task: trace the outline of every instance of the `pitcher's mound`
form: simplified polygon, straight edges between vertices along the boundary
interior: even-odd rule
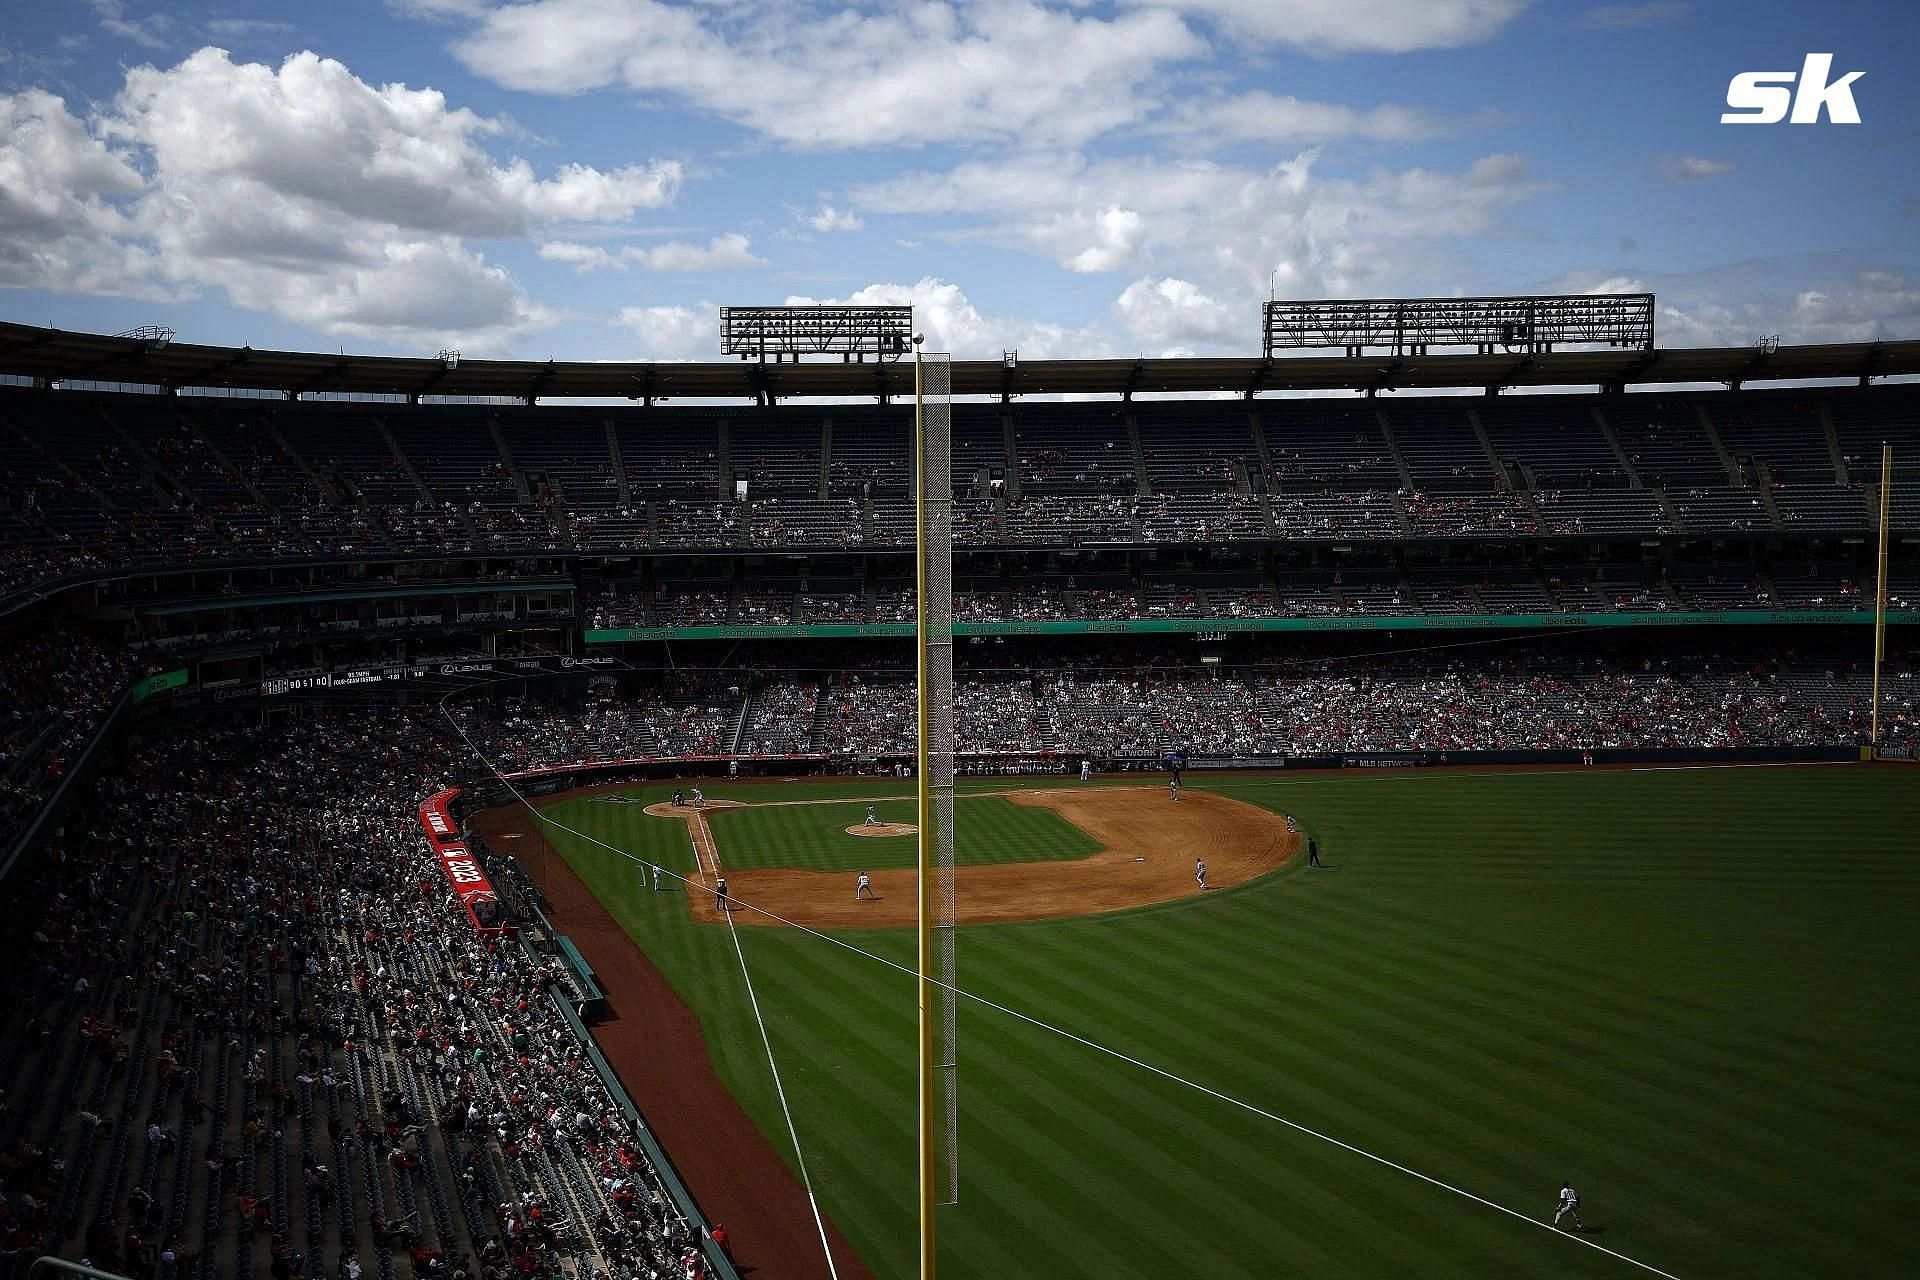
[[[856,836],[871,837],[904,836],[916,834],[918,829],[914,824],[889,822],[875,825],[861,823],[844,828],[847,834]]]
[[[697,806],[690,801],[681,806],[675,806],[669,801],[647,805],[642,811],[648,815],[660,817],[680,817],[690,820],[692,814],[699,812],[707,812],[744,807],[744,802],[734,800],[712,799]]]

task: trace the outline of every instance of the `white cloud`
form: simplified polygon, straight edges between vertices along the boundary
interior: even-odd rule
[[[1105,272],[1120,269],[1132,263],[1145,236],[1145,224],[1137,212],[1116,205],[1101,210],[1091,218],[1093,243],[1079,253],[1065,260],[1064,265],[1070,270],[1083,273]]]
[[[556,312],[531,300],[507,272],[468,246],[469,239],[522,239],[557,222],[621,224],[672,199],[682,177],[677,164],[655,161],[606,171],[569,163],[543,177],[519,157],[497,162],[481,144],[506,134],[504,125],[449,105],[438,91],[366,84],[338,62],[301,52],[278,66],[235,63],[225,51],[208,47],[169,69],[133,67],[109,108],[91,122],[79,120],[58,97],[34,90],[0,99],[0,284],[148,296],[220,289],[233,301],[321,331],[414,346],[455,339],[482,348],[556,321]],[[723,237],[706,248],[682,247],[720,262],[745,250]]]
[[[1206,54],[1206,47],[1179,19],[1159,8],[1108,18],[1044,7],[1032,0],[983,0],[965,5],[929,4],[877,12],[832,1],[776,5],[677,6],[649,0],[532,0],[485,11],[453,50],[471,70],[509,88],[562,95],[617,86],[685,104],[799,149],[1019,140],[1028,145],[1070,144],[1142,119],[1155,104],[1155,84],[1165,67]]]
[[[870,285],[841,298],[787,297],[785,305],[912,305],[917,329],[926,335],[925,348],[929,351],[947,351],[960,358],[997,358],[1005,350],[1017,350],[1027,358],[1091,357],[1111,353],[1110,343],[1094,328],[1076,328],[1013,317],[984,315],[956,284],[929,275],[912,284],[887,283]]]
[[[296,205],[308,212],[374,220],[399,227],[471,237],[514,238],[554,220],[618,221],[671,202],[681,178],[675,162],[652,162],[605,172],[572,163],[544,180],[521,158],[497,165],[477,141],[501,133],[502,125],[448,104],[438,90],[366,84],[339,62],[306,51],[289,56],[279,67],[233,62],[225,51],[207,47],[169,70],[145,65],[128,71],[110,131],[147,147],[165,184],[194,203],[196,216],[216,224],[231,206],[259,201]]]
[[[546,242],[536,250],[542,259],[566,263],[583,273],[598,270],[625,270],[630,264],[659,272],[685,272],[744,268],[765,265],[765,260],[751,253],[749,237],[738,232],[713,237],[705,246],[673,241],[647,248],[628,246],[614,252],[597,246],[568,242]]]
[[[1363,109],[1333,103],[1309,101],[1259,90],[1237,95],[1183,100],[1156,127],[1156,131],[1174,136],[1184,149],[1210,149],[1235,143],[1250,142],[1297,146],[1351,138],[1392,142],[1417,141],[1449,133],[1460,127],[1415,108],[1389,104]]]
[[[131,41],[150,49],[165,48],[168,42],[164,36],[172,24],[170,16],[164,12],[141,18],[128,17],[123,0],[89,0],[90,6],[99,18],[101,29],[114,36]]]
[[[570,242],[544,242],[537,247],[537,256],[543,260],[552,261],[574,266],[581,273],[604,270],[624,270],[628,264],[622,255],[599,246]]]
[[[1323,54],[1358,52],[1399,53],[1476,44],[1492,38],[1528,6],[1529,0],[1129,0],[1135,4],[1168,8],[1212,21],[1236,36]]]
[[[860,231],[864,226],[864,222],[856,215],[848,211],[838,209],[831,205],[823,204],[817,211],[806,219],[808,225],[816,232],[823,233]]]
[[[1689,155],[1668,155],[1655,156],[1653,163],[1655,169],[1665,181],[1675,184],[1693,183],[1707,180],[1733,172],[1736,167],[1734,163]]]
[[[1310,151],[1267,169],[1139,156],[1095,160],[1056,154],[967,163],[943,172],[912,173],[852,190],[854,206],[872,213],[931,215],[968,221],[955,235],[1040,253],[1065,266],[1097,264],[1116,243],[1125,248],[1125,259],[1200,283],[1216,296],[1238,299],[1274,286],[1293,296],[1338,296],[1366,289],[1449,288],[1455,264],[1437,257],[1433,246],[1494,230],[1509,209],[1548,187],[1530,177],[1524,157],[1487,155],[1463,171],[1376,170],[1359,179],[1316,176],[1317,153]],[[1108,216],[1116,208],[1129,214],[1120,227]]]
[[[1658,299],[1656,338],[1660,347],[1745,346],[1764,336],[1778,336],[1786,345],[1861,342],[1907,337],[1920,329],[1920,286],[1901,269],[1850,263],[1835,254],[1747,260],[1693,271],[1637,277],[1574,272],[1550,284],[1552,288],[1578,292],[1654,292]]]
[[[156,290],[139,285],[152,266],[140,251],[119,242],[132,228],[120,204],[145,190],[146,182],[129,156],[111,148],[67,109],[63,100],[45,91],[29,90],[13,95],[0,95],[0,287],[39,287],[72,292],[134,292],[150,297]]]
[[[1243,344],[1257,323],[1257,313],[1250,308],[1234,308],[1210,296],[1189,281],[1170,277],[1156,280],[1144,278],[1134,282],[1118,297],[1114,308],[1120,320],[1144,348],[1162,355]]]
[[[718,309],[714,304],[703,302],[694,307],[672,305],[630,306],[619,311],[618,323],[633,333],[641,346],[635,358],[685,359],[712,359],[717,351]]]
[[[765,265],[765,260],[751,253],[747,236],[738,232],[713,237],[705,247],[679,242],[670,242],[640,251],[635,259],[649,269],[656,271],[694,271],[744,268]]]

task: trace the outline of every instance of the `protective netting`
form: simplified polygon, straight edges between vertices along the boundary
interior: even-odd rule
[[[958,1086],[954,788],[954,748],[952,601],[951,362],[947,354],[925,354],[920,369],[921,457],[915,461],[924,482],[921,492],[921,543],[925,669],[921,694],[928,711],[927,773],[931,810],[927,824],[932,872],[929,903],[933,931],[927,974],[932,980],[934,1102],[944,1121],[935,1131],[945,1141],[936,1154],[945,1181],[939,1203],[958,1202]]]

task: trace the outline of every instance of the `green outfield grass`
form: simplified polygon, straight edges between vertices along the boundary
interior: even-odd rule
[[[1296,868],[1204,899],[1073,921],[966,928],[959,942],[964,987],[1514,1209],[1545,1217],[1562,1177],[1580,1187],[1592,1240],[1682,1277],[1896,1276],[1916,1271],[1905,1200],[1919,1128],[1920,1030],[1912,982],[1920,961],[1920,774],[1823,768],[1650,773],[1309,775],[1208,780],[1208,788],[1297,815],[1320,840],[1329,870]],[[962,1203],[939,1218],[946,1276],[1628,1277],[1635,1268],[971,1002],[962,1006]],[[880,1276],[911,1276],[914,1256],[912,980],[837,945],[785,930],[740,930],[822,1203]],[[560,834],[555,843],[702,1016],[718,1069],[779,1150],[789,1146],[727,932],[689,923],[681,895],[646,892],[629,860]],[[625,808],[568,801],[551,811],[569,825],[691,873],[684,827]],[[814,819],[802,806],[770,811],[758,839],[801,845]],[[746,799],[887,793],[838,785],[711,789]],[[913,954],[909,933],[863,932],[840,937],[905,965]],[[986,822],[966,831],[976,860],[1026,835]],[[735,856],[729,827],[743,813],[714,824],[723,860]]]

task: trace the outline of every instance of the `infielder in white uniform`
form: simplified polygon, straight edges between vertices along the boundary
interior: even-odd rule
[[[652,880],[652,890],[656,893],[660,891],[662,875],[660,866],[657,864],[652,864],[651,870]]]
[[[1210,887],[1206,884],[1207,871],[1207,864],[1203,858],[1197,858],[1195,866],[1195,877],[1200,889],[1204,891]]]
[[[858,876],[856,892],[856,901],[860,900],[863,894],[869,899],[877,899],[877,895],[872,888],[869,875],[862,871]]]
[[[1090,781],[1091,775],[1091,764],[1090,760],[1083,759],[1080,768],[1080,781],[1084,783]]]
[[[1578,1194],[1569,1181],[1564,1182],[1559,1194],[1559,1204],[1552,1221],[1555,1227],[1559,1227],[1563,1217],[1571,1216],[1574,1230],[1585,1231],[1577,1211],[1579,1202]]]

